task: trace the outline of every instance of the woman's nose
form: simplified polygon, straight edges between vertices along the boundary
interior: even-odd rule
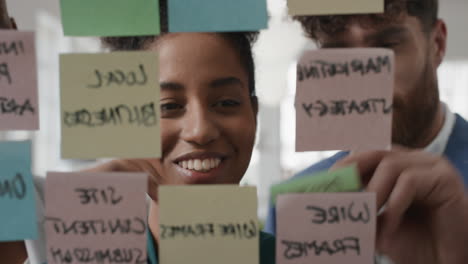
[[[209,109],[204,109],[204,107],[198,106],[192,108],[186,113],[183,121],[182,122],[183,127],[182,130],[181,137],[184,141],[200,146],[204,146],[209,144],[216,140],[219,137],[220,133],[218,126],[217,126],[212,113],[210,113]]]

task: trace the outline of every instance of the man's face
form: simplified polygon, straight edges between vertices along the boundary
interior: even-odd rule
[[[319,35],[318,41],[320,48],[344,48],[371,47],[388,48],[393,50],[395,54],[395,77],[392,139],[394,143],[410,147],[423,147],[427,143],[425,137],[433,123],[439,106],[439,98],[436,71],[441,59],[437,56],[444,56],[438,50],[437,42],[433,32],[425,32],[421,23],[416,17],[404,16],[398,21],[376,27],[352,21],[344,32],[333,35]],[[435,26],[433,31],[439,30]],[[445,49],[445,42],[443,48]]]

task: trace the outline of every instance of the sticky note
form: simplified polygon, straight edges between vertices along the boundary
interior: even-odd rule
[[[65,35],[70,36],[128,36],[151,35],[156,35],[160,33],[159,0],[138,0],[134,1],[128,0],[60,0],[63,29]]]
[[[2,212],[0,218],[0,241],[12,241],[30,239],[37,239],[37,221],[35,199],[35,192],[32,174],[31,173],[31,142],[25,141],[23,142],[1,142],[0,145],[0,208]]]
[[[299,60],[297,67],[296,116],[296,151],[348,150],[355,151],[361,151],[390,149],[391,143],[394,73],[394,58],[393,51],[385,49],[323,49],[312,51],[306,51]]]
[[[277,208],[277,220],[276,257],[278,264],[306,264],[310,263],[337,264],[347,263],[352,264],[374,264],[374,257],[376,226],[376,198],[375,193],[322,193],[320,194],[286,194],[278,197]]]
[[[243,263],[248,264],[258,264],[259,258],[259,230],[257,218],[257,203],[256,188],[225,185],[212,185],[208,186],[199,185],[195,186],[160,186],[159,191],[159,220],[160,228],[159,255],[161,264],[178,264],[187,263],[187,259],[194,264],[218,263],[229,264]]]
[[[159,96],[160,92],[158,73],[158,57],[156,53],[148,52],[118,52],[103,54],[71,54],[61,55],[60,62],[62,153],[62,158],[91,159],[103,157],[130,158],[152,158],[160,156]]]
[[[330,171],[326,171],[311,175],[305,176],[272,186],[271,193],[272,204],[275,204],[278,196],[283,194],[292,193],[305,193],[328,192],[348,192],[359,191],[362,186],[361,181],[355,166],[353,166]]]
[[[45,194],[46,215],[45,226],[47,249],[47,260],[49,264],[64,263],[146,263],[147,255],[146,249],[147,235],[147,207],[146,203],[147,175],[140,173],[65,173],[49,172],[46,179]]]
[[[353,14],[380,13],[384,13],[384,0],[351,0],[353,1],[345,0],[288,0],[288,7],[290,15],[330,15]]]
[[[244,31],[255,31],[266,28],[268,19],[266,0],[202,0],[173,0],[168,1],[169,27],[169,32],[221,32]]]
[[[39,109],[38,102],[37,71],[35,44],[35,36],[33,32],[25,32],[9,30],[0,30],[0,130],[35,130],[39,129]]]

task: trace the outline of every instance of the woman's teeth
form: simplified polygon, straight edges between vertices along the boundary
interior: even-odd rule
[[[203,171],[208,171],[217,167],[218,167],[221,162],[221,159],[217,158],[214,158],[210,159],[202,159],[204,160],[196,159],[186,160],[178,162],[178,165],[183,168],[188,170]]]

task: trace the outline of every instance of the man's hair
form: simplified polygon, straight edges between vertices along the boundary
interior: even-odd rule
[[[242,65],[247,70],[249,85],[249,92],[252,97],[255,96],[255,66],[252,51],[252,47],[258,36],[259,32],[225,32],[221,33],[215,33],[227,40],[237,52],[240,58]],[[124,37],[105,37],[101,38],[102,45],[114,51],[125,50],[127,51],[132,50],[140,50],[145,49],[148,45],[157,41],[166,34],[169,34],[167,8],[167,0],[159,0],[160,10],[160,16],[161,34],[157,36],[146,36]]]
[[[358,21],[362,26],[370,28],[399,21],[405,14],[418,18],[421,23],[424,32],[429,33],[437,21],[438,17],[438,0],[385,0],[385,12],[381,14],[349,15],[315,16],[295,16],[294,19],[300,22],[308,37],[317,40],[320,34],[331,35],[345,31],[347,26],[352,21]]]

